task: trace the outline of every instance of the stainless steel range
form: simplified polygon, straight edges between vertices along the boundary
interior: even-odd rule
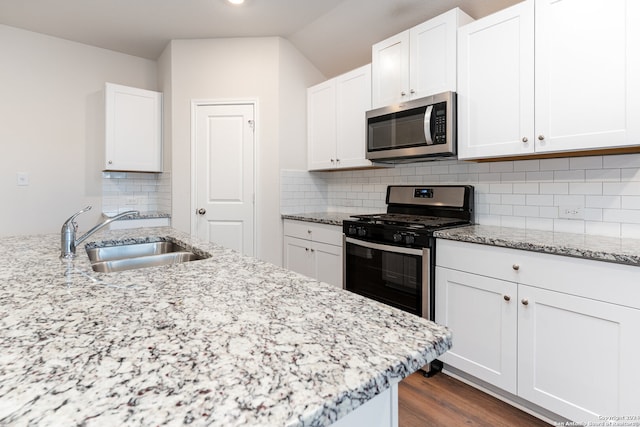
[[[438,185],[402,186],[388,186],[386,198],[387,213],[357,216],[343,222],[344,244],[344,287],[348,290],[431,320],[435,318],[434,280],[435,266],[435,239],[432,232],[441,229],[471,224],[473,218],[474,190],[472,186],[442,186]]]

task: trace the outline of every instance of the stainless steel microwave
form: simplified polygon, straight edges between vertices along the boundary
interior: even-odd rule
[[[365,112],[366,120],[367,147],[366,158],[374,161],[417,160],[442,157],[455,157],[457,153],[456,92],[445,92],[439,94]]]

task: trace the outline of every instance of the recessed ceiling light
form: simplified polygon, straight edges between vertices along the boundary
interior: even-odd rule
[[[244,0],[226,0],[231,4],[236,5],[240,5],[244,3]]]

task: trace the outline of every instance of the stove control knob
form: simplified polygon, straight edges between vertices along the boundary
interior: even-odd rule
[[[396,232],[397,233],[394,233],[392,237],[394,242],[401,242],[403,237],[400,233]]]
[[[367,229],[363,227],[359,227],[357,230],[357,232],[358,236],[362,237],[366,236],[367,232],[366,234]]]
[[[413,235],[406,235],[405,238],[405,243],[408,244],[413,244],[415,241],[415,236]]]
[[[351,235],[355,235],[357,232],[357,230],[355,226],[352,225],[348,227],[348,234]]]

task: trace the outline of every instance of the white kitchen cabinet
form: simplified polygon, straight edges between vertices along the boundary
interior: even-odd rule
[[[460,28],[458,36],[458,151],[460,159],[470,159],[604,149],[637,145],[640,141],[640,124],[631,118],[640,114],[640,60],[637,53],[640,48],[640,30],[635,23],[640,16],[640,5],[632,0],[559,0],[528,0]]]
[[[458,154],[459,159],[528,154],[534,151],[533,125],[534,103],[534,2],[526,1],[459,28],[458,41]]]
[[[117,171],[162,172],[162,94],[158,92],[129,87],[110,83],[105,84],[105,159],[104,170]]]
[[[454,347],[438,359],[446,363],[511,393],[517,394],[517,361],[514,352],[517,347],[517,287],[516,283],[447,268],[436,267],[436,322],[446,325],[454,332]]]
[[[299,273],[336,286],[342,288],[343,251],[342,246],[342,232],[341,227],[293,220],[284,220],[284,267]]]
[[[457,60],[456,53],[457,28],[474,20],[458,8],[455,8],[428,21],[373,45],[372,50],[372,100],[373,108],[378,108],[404,101],[423,97],[447,91],[456,91]]]
[[[454,337],[452,350],[439,358],[447,364],[560,416],[576,421],[596,421],[602,415],[638,413],[640,406],[635,389],[640,377],[640,366],[634,361],[640,349],[640,290],[637,285],[640,274],[638,267],[452,241],[438,240],[436,280],[436,321],[450,327]]]
[[[373,164],[366,158],[365,112],[371,108],[371,68],[369,64],[312,87],[308,89],[308,170],[320,170],[369,167]]]

